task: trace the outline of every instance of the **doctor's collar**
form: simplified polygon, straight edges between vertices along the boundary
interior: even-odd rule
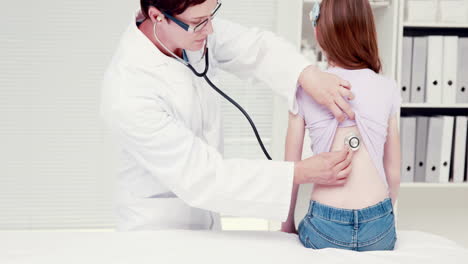
[[[136,62],[135,63],[139,65],[150,66],[154,67],[167,65],[171,63],[172,59],[161,52],[147,36],[139,29],[138,24],[140,24],[146,19],[142,13],[139,9],[133,17],[132,21],[129,27],[123,36],[123,40],[124,44],[129,46],[129,57]]]

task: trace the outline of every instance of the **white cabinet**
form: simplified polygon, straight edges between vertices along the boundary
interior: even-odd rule
[[[468,183],[450,183],[405,183],[401,185],[401,190],[397,207],[397,226],[401,229],[420,230],[441,235],[458,242],[468,247]],[[454,1],[450,0],[437,0],[437,16],[435,21],[422,22],[418,21],[409,21],[406,16],[400,15],[398,42],[397,81],[401,82],[401,69],[402,55],[401,45],[403,36],[429,36],[434,35],[468,37],[468,23],[459,20],[449,21],[444,14]],[[468,116],[468,104],[443,104],[415,103],[404,103],[401,108],[402,115],[419,115],[434,116],[439,115]],[[463,4],[458,7],[466,11],[467,0],[457,1]],[[412,8],[402,5],[400,14],[409,13],[403,8]]]

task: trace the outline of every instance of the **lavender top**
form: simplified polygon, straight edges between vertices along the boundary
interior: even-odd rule
[[[322,152],[329,152],[336,132],[337,127],[343,127],[356,126],[360,132],[362,139],[374,164],[382,178],[384,183],[388,186],[383,165],[383,161],[384,145],[386,141],[388,122],[390,118],[398,112],[401,104],[401,97],[395,81],[382,76],[369,69],[351,70],[339,68],[331,68],[325,72],[334,74],[351,83],[352,91],[355,95],[355,99],[349,101],[351,107],[355,113],[355,120],[346,119],[344,122],[339,123],[334,117],[331,111],[325,107],[320,105],[304,92],[303,87],[298,87],[296,97],[299,109],[298,114],[303,118],[311,140],[311,146],[313,153],[318,154]]]

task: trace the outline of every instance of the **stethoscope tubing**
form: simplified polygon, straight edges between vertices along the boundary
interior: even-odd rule
[[[194,67],[188,62],[184,60],[175,54],[166,47],[159,39],[156,34],[156,22],[153,27],[153,31],[155,39],[159,42],[159,44],[163,47],[178,61],[185,65],[198,77],[203,77],[208,84],[218,93],[236,107],[244,116],[248,121],[250,125],[253,130],[257,140],[264,154],[268,160],[272,160],[272,159],[265,147],[256,127],[254,123],[248,114],[237,102],[222,91],[209,79],[207,75],[209,67],[209,58],[208,49],[207,45],[208,39],[205,40],[205,48],[204,52],[205,60],[205,67],[204,71],[200,73],[196,71]]]

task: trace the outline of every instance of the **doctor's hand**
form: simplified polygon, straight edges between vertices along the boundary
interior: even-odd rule
[[[333,74],[323,72],[314,66],[309,66],[304,69],[299,78],[299,83],[304,90],[318,103],[328,108],[339,122],[345,121],[345,113],[350,119],[354,119],[354,113],[347,101],[344,98],[351,100],[354,99],[354,95],[350,90],[350,83]]]
[[[322,153],[301,161],[295,162],[294,177],[294,184],[299,184],[312,183],[324,185],[343,185],[346,181],[350,173],[352,168],[351,164],[353,152],[349,147],[346,147],[341,151]]]

